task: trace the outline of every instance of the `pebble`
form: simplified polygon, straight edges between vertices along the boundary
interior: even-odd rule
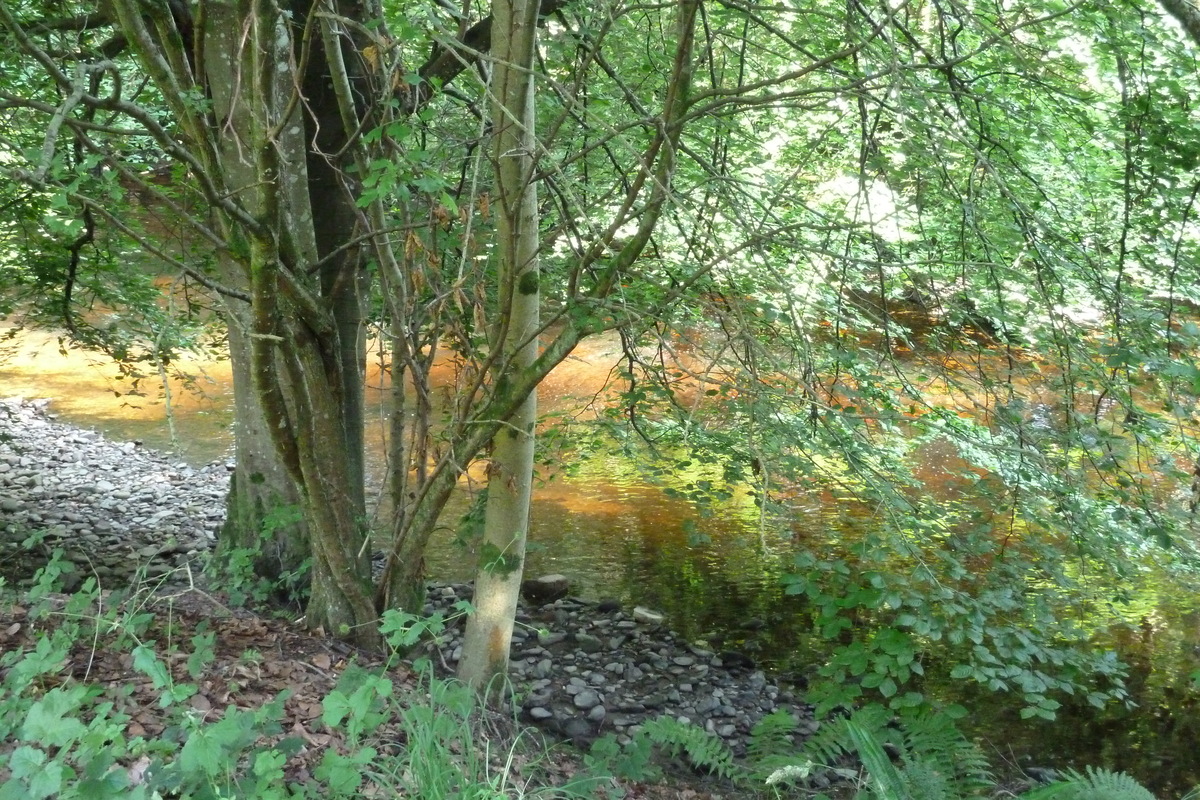
[[[146,575],[163,575],[194,561],[197,566],[214,542],[223,517],[229,478],[224,464],[193,468],[131,443],[115,443],[98,434],[62,424],[46,413],[46,402],[12,398],[0,400],[0,462],[8,468],[0,471],[0,574],[15,583],[28,580],[60,548],[68,567],[63,577],[65,590],[77,588],[87,576],[97,575],[103,588],[130,582],[141,569]],[[41,537],[40,543],[24,545],[33,534]]]
[[[523,718],[553,734],[564,735],[580,746],[611,732],[627,742],[647,721],[664,716],[686,720],[722,738],[737,756],[745,753],[751,728],[768,713],[784,712],[797,722],[797,740],[817,729],[811,707],[778,688],[764,671],[722,667],[714,652],[696,647],[670,631],[662,614],[645,609],[626,611],[612,603],[590,603],[568,597],[534,610],[521,606],[517,616],[540,631],[538,636],[512,642],[511,658],[513,683],[523,701]],[[437,583],[428,591],[427,614],[447,607],[443,595],[470,596],[470,585],[455,584],[451,593]],[[454,628],[435,645],[445,654],[459,650],[462,632]],[[612,628],[627,631],[618,641],[599,634]]]
[[[45,402],[0,398],[0,488],[0,570],[9,570],[11,579],[28,579],[57,547],[76,568],[75,585],[94,573],[106,584],[128,582],[140,568],[150,575],[162,575],[203,557],[212,546],[223,518],[230,466],[223,461],[195,469],[133,443],[114,443],[97,433],[61,424],[45,412]],[[719,657],[674,635],[662,613],[640,606],[628,611],[612,600],[594,604],[566,596],[538,609],[519,606],[518,617],[531,634],[514,637],[511,656],[513,683],[523,701],[523,719],[583,745],[610,731],[627,742],[648,720],[664,716],[686,720],[720,736],[738,755],[745,753],[748,731],[766,714],[783,711],[796,719],[799,738],[818,730],[810,707],[782,690],[745,655],[724,651]],[[469,584],[432,584],[428,590],[426,611],[447,610],[459,599],[472,596]],[[451,628],[435,644],[445,662],[453,664],[462,651],[462,628]],[[34,547],[22,546],[32,532],[43,535],[43,543]]]

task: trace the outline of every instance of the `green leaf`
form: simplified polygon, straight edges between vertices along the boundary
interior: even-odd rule
[[[134,668],[146,675],[151,679],[153,686],[157,689],[161,689],[171,684],[171,678],[166,667],[158,657],[153,648],[145,644],[136,646],[132,653]]]
[[[28,746],[21,746],[13,750],[9,758],[9,768],[14,778],[23,779],[30,777],[44,768],[47,758],[46,753],[37,748]]]
[[[65,747],[84,735],[87,729],[79,719],[65,715],[79,712],[82,701],[88,693],[87,687],[76,685],[68,689],[56,688],[50,690],[45,696],[30,707],[23,726],[21,738],[45,746]]]
[[[192,731],[179,753],[178,762],[181,770],[186,774],[211,778],[227,768],[222,743],[213,727],[201,727]]]

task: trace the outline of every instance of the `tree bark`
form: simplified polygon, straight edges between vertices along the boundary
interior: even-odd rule
[[[1176,19],[1186,33],[1196,45],[1200,47],[1200,7],[1190,0],[1160,0],[1162,7]]]
[[[245,325],[254,400],[277,461],[291,482],[304,519],[307,537],[313,564],[306,623],[370,648],[380,644],[370,586],[370,563],[364,526],[361,437],[362,357],[355,348],[361,340],[361,304],[356,261],[346,250],[335,256],[337,230],[316,223],[312,207],[332,203],[343,241],[355,230],[345,219],[344,189],[324,198],[312,192],[329,193],[331,173],[308,175],[312,124],[306,127],[297,95],[300,28],[295,17],[257,0],[206,3],[204,51],[209,93],[223,133],[213,144],[217,163],[213,171],[257,224],[225,219],[230,240],[239,245],[229,263],[252,297],[249,312],[231,315],[235,324]],[[309,70],[329,72],[319,65]]]
[[[533,65],[538,5],[536,0],[496,0],[493,5],[493,51],[496,59],[492,79],[495,184],[498,198],[497,224],[500,286],[500,319],[491,337],[493,351],[502,354],[495,369],[496,386],[502,387],[533,368],[538,358],[539,292],[537,191],[532,178],[536,164]],[[474,587],[474,612],[468,619],[458,677],[484,694],[497,690],[496,679],[507,674],[511,639],[524,563],[534,463],[534,441],[537,418],[537,388],[530,389],[492,441],[484,529]]]
[[[226,558],[237,550],[254,552],[253,573],[276,584],[283,575],[297,575],[311,554],[299,493],[278,456],[255,392],[250,368],[249,309],[244,303],[226,303],[226,312],[234,401],[235,467],[232,475],[226,517],[218,543],[217,556]],[[298,593],[285,599],[298,600],[299,590],[308,587],[306,581],[289,586]]]
[[[234,394],[235,471],[231,479],[226,518],[218,548],[218,556],[228,556],[235,550],[255,551],[254,566],[256,576],[275,582],[282,574],[298,572],[311,553],[308,530],[303,520],[301,495],[277,449],[255,385],[252,364],[254,322],[250,304],[228,299],[224,302]],[[210,0],[205,5],[205,28],[195,34],[201,36],[206,74],[195,76],[207,84],[216,119],[223,120],[229,135],[220,138],[216,152],[223,183],[231,189],[233,199],[258,213],[260,204],[251,188],[255,186],[256,172],[247,145],[253,132],[248,113],[247,98],[235,92],[249,73],[250,63],[239,38],[253,7],[249,2]],[[293,189],[285,205],[292,207],[296,229],[291,238],[309,259],[315,258],[316,247],[310,236],[305,237],[303,219],[312,215],[306,197]],[[250,290],[246,264],[226,253],[218,257],[223,282],[246,291]],[[229,220],[216,215],[232,240],[243,236]],[[304,147],[293,134],[289,147]]]

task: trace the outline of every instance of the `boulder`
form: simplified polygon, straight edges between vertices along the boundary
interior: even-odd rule
[[[567,596],[570,587],[569,580],[561,574],[551,574],[523,581],[521,585],[521,596],[530,603],[542,605],[554,602]]]

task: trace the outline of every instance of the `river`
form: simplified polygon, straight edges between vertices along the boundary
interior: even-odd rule
[[[803,605],[782,592],[780,582],[796,546],[792,538],[808,530],[855,537],[871,524],[870,512],[817,492],[799,506],[789,531],[765,529],[750,493],[737,491],[713,514],[699,517],[691,503],[663,492],[704,478],[707,466],[694,465],[684,472],[650,478],[631,459],[599,454],[580,462],[572,471],[544,474],[536,489],[531,517],[529,574],[567,574],[581,596],[634,602],[663,610],[681,633],[743,650],[786,671],[803,671]],[[1102,645],[1116,647],[1131,666],[1131,689],[1140,706],[1132,711],[1111,707],[1098,712],[1080,699],[1067,698],[1055,724],[1018,719],[1019,702],[957,686],[945,691],[976,710],[968,724],[996,764],[1050,766],[1095,764],[1128,771],[1163,797],[1177,796],[1200,782],[1200,695],[1191,676],[1200,669],[1200,591],[1162,578],[1148,578],[1133,593],[1128,626],[1111,631]],[[198,464],[230,457],[231,395],[228,364],[220,360],[178,360],[166,394],[157,374],[135,380],[102,358],[60,348],[55,336],[28,332],[0,343],[0,396],[48,397],[62,420],[102,431],[112,439],[140,441]],[[540,396],[544,411],[580,406],[602,387],[619,354],[614,342],[602,339],[585,345],[548,380]],[[448,528],[433,541],[426,562],[432,578],[451,580],[469,579],[462,553]],[[936,483],[948,454],[932,450],[922,477]],[[460,516],[471,502],[465,490],[456,500],[450,516]],[[376,385],[368,402],[383,402]]]

